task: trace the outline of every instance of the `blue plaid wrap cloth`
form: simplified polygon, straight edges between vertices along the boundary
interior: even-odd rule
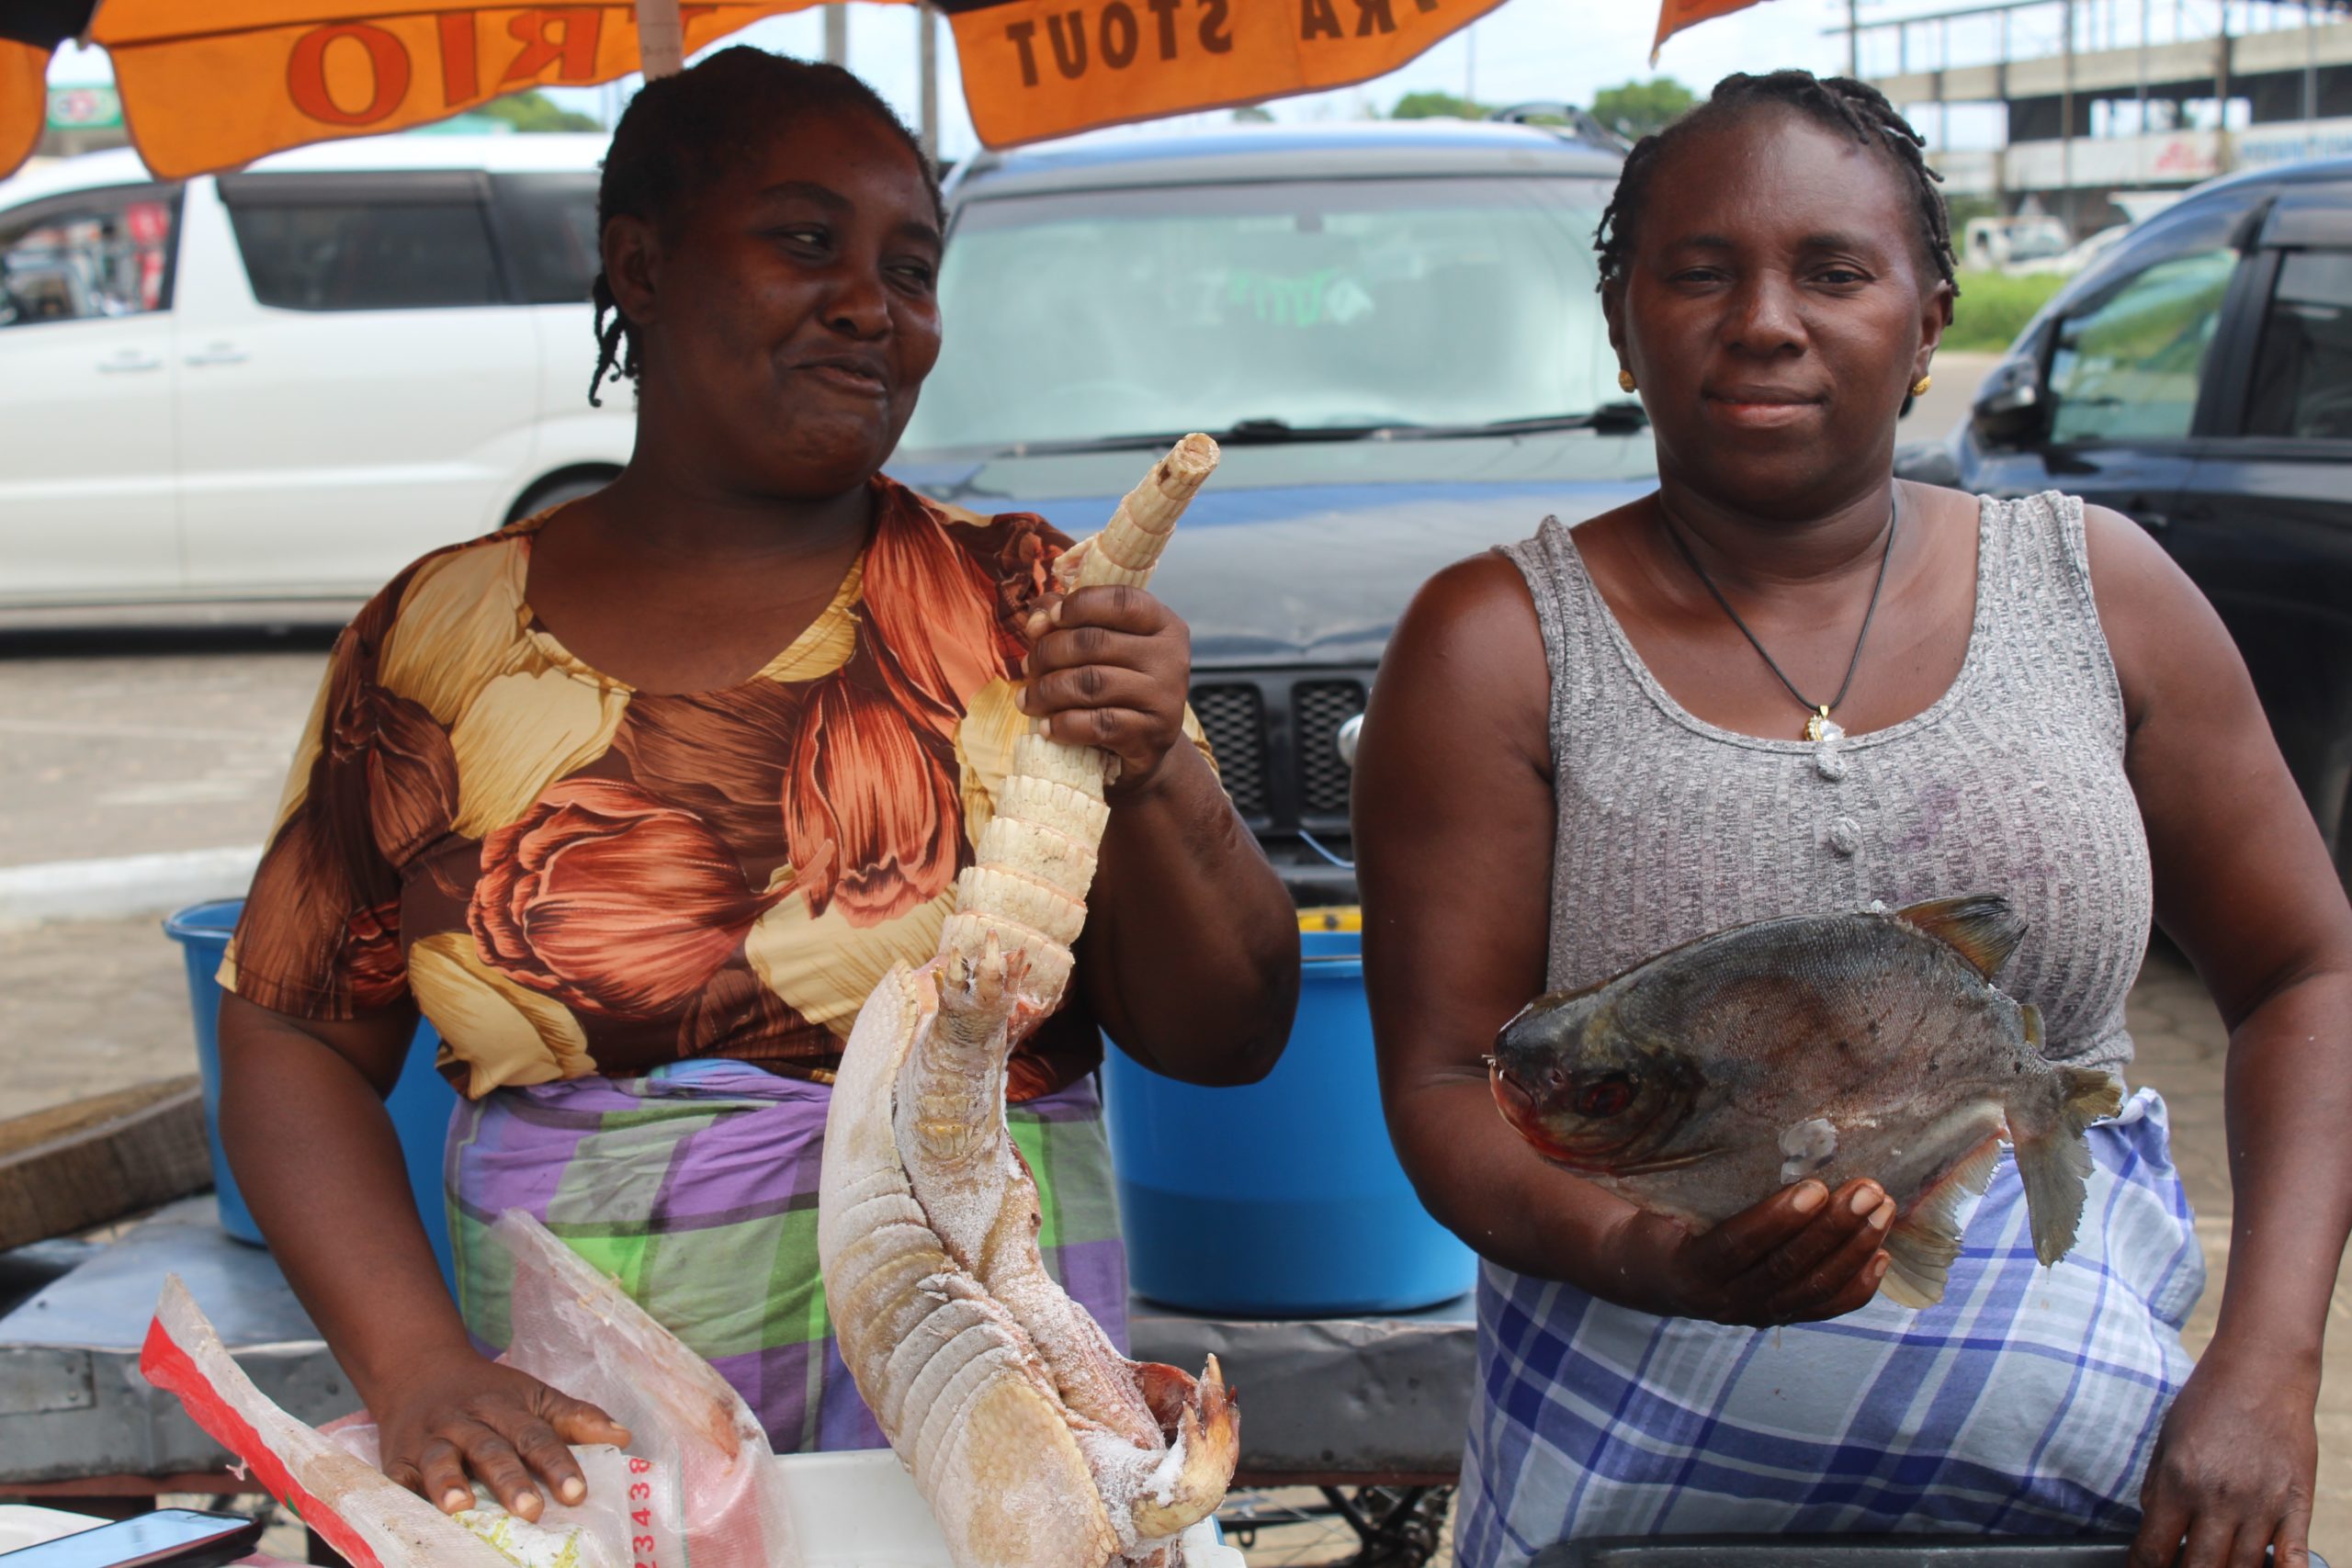
[[[1487,1263],[1477,1292],[1480,1397],[1474,1402],[1459,1503],[1456,1559],[1463,1568],[1513,1568],[1567,1538],[1916,1529],[2049,1536],[2136,1529],[2139,1491],[2165,1412],[2191,1369],[2179,1331],[2204,1288],[2205,1269],[2187,1195],[2171,1160],[2163,1100],[2142,1089],[2115,1117],[2088,1130],[2095,1168],[2075,1247],[2050,1269],[2035,1261],[2021,1185],[2007,1150],[1968,1223],[1944,1300],[1922,1312],[1883,1299],[1838,1320],[1759,1330],[1651,1315]]]

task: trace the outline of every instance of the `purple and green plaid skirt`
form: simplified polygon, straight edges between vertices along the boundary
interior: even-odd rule
[[[626,1080],[597,1077],[499,1090],[456,1111],[446,1153],[445,1181],[461,1309],[474,1337],[494,1351],[506,1345],[511,1266],[488,1230],[506,1209],[525,1210],[626,1290],[741,1392],[779,1452],[887,1447],[886,1440],[840,1359],[820,1279],[817,1245],[818,1191],[830,1089],[731,1061],[694,1060]],[[1043,1213],[1040,1246],[1049,1271],[1125,1350],[1126,1276],[1099,1099],[1091,1077],[1009,1111],[1012,1135],[1035,1178]]]

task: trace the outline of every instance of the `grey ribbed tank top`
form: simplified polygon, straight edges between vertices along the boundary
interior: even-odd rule
[[[1589,576],[1568,529],[1548,518],[1534,537],[1506,548],[1532,591],[1551,672],[1550,728],[1558,819],[1553,870],[1549,985],[1555,989],[1590,985],[1674,945],[1739,922],[1984,892],[2005,895],[2030,927],[1998,984],[2041,1010],[2050,1056],[2120,1072],[2132,1056],[2123,1003],[2142,961],[2153,908],[2145,833],[2123,766],[2127,728],[2119,682],[2092,598],[2080,501],[2052,493],[2018,502],[1981,502],[1976,604],[1965,661],[1949,691],[1922,714],[1887,729],[1820,743],[1736,735],[1690,715],[1650,675]]]

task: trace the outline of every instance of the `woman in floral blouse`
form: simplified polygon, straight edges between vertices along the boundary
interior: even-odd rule
[[[1120,1336],[1125,1293],[1093,1079],[1101,1031],[1159,1070],[1205,1084],[1261,1077],[1285,1038],[1298,976],[1290,902],[1225,796],[1184,705],[1189,660],[1185,626],[1140,591],[1046,593],[1045,566],[1067,541],[1033,515],[981,516],[929,502],[880,475],[941,344],[933,282],[942,240],[938,186],[904,126],[848,73],[737,49],[644,89],[616,131],[601,194],[600,362],[638,384],[638,447],[625,473],[598,493],[415,563],[372,600],[338,643],[224,972],[222,1130],[243,1190],[290,1280],[381,1426],[386,1470],[446,1506],[465,1506],[476,1477],[524,1517],[583,1487],[565,1445],[621,1436],[605,1415],[486,1358],[505,1341],[505,1269],[485,1232],[504,1208],[527,1209],[624,1284],[741,1390],[783,1450],[881,1443],[832,1347],[813,1241],[827,1085],[856,1010],[889,964],[926,960],[1023,725],[1108,749],[1121,763],[1072,1005],[1025,1044],[1012,1071],[1013,1132],[1045,1194],[1044,1247],[1066,1285]],[[422,1012],[443,1039],[439,1065],[460,1095],[446,1165],[463,1319],[441,1287],[382,1105]]]

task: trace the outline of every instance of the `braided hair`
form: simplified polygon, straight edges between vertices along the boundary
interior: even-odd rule
[[[1720,80],[1705,103],[1660,131],[1643,137],[1627,156],[1616,189],[1594,235],[1602,288],[1622,284],[1628,269],[1636,230],[1654,174],[1665,152],[1696,129],[1735,119],[1761,106],[1779,106],[1796,109],[1826,127],[1883,152],[1902,168],[1914,192],[1921,240],[1942,282],[1958,294],[1948,209],[1939,188],[1942,176],[1925,163],[1924,139],[1877,88],[1848,77],[1820,78],[1806,71],[1788,69],[1759,75],[1736,73]]]
[[[863,112],[898,137],[918,163],[935,210],[944,210],[937,172],[912,131],[869,85],[840,65],[806,62],[740,45],[718,51],[682,73],[647,82],[622,114],[603,164],[597,207],[598,237],[614,219],[627,215],[660,226],[672,222],[698,197],[797,116]],[[598,355],[589,391],[590,405],[601,407],[598,391],[607,379],[638,381],[641,368],[639,328],[620,308],[606,276],[600,268],[592,288]]]

